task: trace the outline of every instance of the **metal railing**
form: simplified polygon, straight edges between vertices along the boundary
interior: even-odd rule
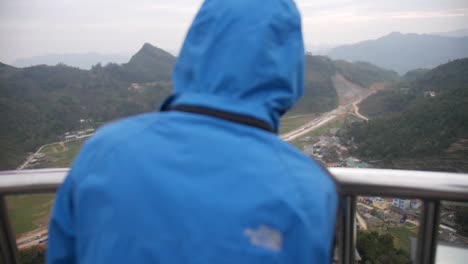
[[[439,220],[440,203],[442,200],[468,202],[468,174],[462,174],[437,172],[410,171],[375,169],[330,168],[330,172],[334,177],[338,185],[341,198],[337,227],[337,244],[339,263],[348,264],[354,263],[356,234],[355,233],[355,224],[356,202],[357,196],[376,196],[421,199],[424,203],[417,246],[416,263],[431,264],[435,262],[436,249]],[[1,255],[5,263],[18,263],[16,243],[9,221],[5,200],[5,195],[40,193],[55,192],[67,174],[69,169],[42,169],[38,170],[6,171],[0,173],[0,245]]]

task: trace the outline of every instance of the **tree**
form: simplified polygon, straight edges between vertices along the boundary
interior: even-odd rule
[[[468,77],[466,73],[468,69],[468,58],[454,61],[431,70],[421,72],[412,77],[393,84],[390,90],[382,91],[371,96],[360,104],[360,110],[367,116],[371,117],[371,122],[352,125],[347,131],[348,137],[353,138],[358,148],[357,155],[365,158],[389,161],[405,158],[418,158],[441,154],[454,142],[460,138],[464,138],[468,133],[466,122],[468,118],[468,105],[466,101],[468,97]],[[425,96],[429,90],[436,93],[436,97],[429,97]]]
[[[33,247],[20,251],[19,254],[19,262],[22,264],[40,264],[45,263],[45,250],[38,246],[34,247]]]
[[[460,206],[459,206],[455,208],[455,221],[459,228],[458,229],[462,235],[467,236],[468,236],[468,207]]]
[[[357,241],[357,249],[362,259],[362,263],[383,264],[410,264],[411,260],[408,253],[405,251],[400,249],[396,249],[394,245],[393,238],[390,234],[379,235],[377,232],[368,232],[364,231],[362,232],[358,232]]]

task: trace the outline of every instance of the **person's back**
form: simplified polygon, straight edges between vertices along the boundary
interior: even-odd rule
[[[334,184],[322,168],[274,134],[278,129],[279,117],[295,104],[302,92],[303,66],[304,57],[299,14],[291,0],[206,0],[192,25],[174,71],[174,94],[162,105],[163,112],[147,114],[127,119],[107,126],[86,143],[66,180],[59,190],[51,219],[47,257],[48,263],[330,263],[331,258],[337,198]]]

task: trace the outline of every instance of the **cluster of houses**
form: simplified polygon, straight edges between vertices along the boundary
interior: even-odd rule
[[[29,161],[32,165],[33,164],[39,161],[45,157],[46,155],[43,153],[38,153],[34,154],[34,157]]]
[[[144,86],[140,84],[136,83],[132,83],[128,88],[129,91],[142,91],[144,88]]]
[[[89,128],[87,129],[70,132],[66,132],[62,137],[61,140],[65,142],[80,140],[87,138],[93,135],[95,131],[95,129],[93,128]]]
[[[371,166],[369,164],[349,155],[349,148],[342,144],[340,138],[336,136],[337,129],[330,129],[329,134],[316,137],[304,137],[299,140],[304,144],[303,151],[305,154],[310,156],[326,164],[327,167],[343,167],[364,168],[368,168]]]
[[[358,227],[365,229],[377,229],[384,231],[404,224],[408,229],[418,228],[420,215],[422,208],[422,201],[417,199],[384,198],[380,197],[359,197],[359,202],[357,206]],[[313,137],[304,137],[299,140],[302,144],[304,153],[323,163],[328,167],[337,167],[370,168],[369,164],[351,156],[350,151],[354,146],[348,142],[342,144],[341,140],[337,135],[338,129],[331,129],[324,135]],[[440,220],[439,233],[438,238],[440,243],[447,243],[451,245],[456,245],[464,247],[468,246],[468,238],[461,236],[453,226],[457,226],[454,222],[454,212],[449,210],[442,210]],[[424,95],[430,97],[436,96],[435,92],[431,91]],[[356,250],[356,263],[360,263],[361,258]],[[411,244],[416,241],[415,237],[409,237]]]
[[[149,82],[147,83],[132,83],[128,88],[129,91],[136,92],[143,92],[145,89],[153,87],[157,87],[161,85],[165,85],[165,83],[163,82]]]
[[[419,225],[418,221],[422,207],[422,201],[417,199],[384,198],[378,197],[360,197],[357,207],[357,212],[365,222],[367,228],[381,228],[385,229],[389,227],[393,227],[408,221],[415,225]],[[438,237],[439,241],[445,242],[451,245],[468,246],[468,239],[459,234],[454,226],[456,226],[453,220],[454,217],[453,212],[444,208],[441,213],[441,222],[439,226]]]
[[[424,96],[427,97],[434,97],[438,94],[434,91],[426,91],[425,93],[424,91]]]
[[[368,228],[373,228],[387,226],[394,226],[405,222],[409,220],[414,223],[417,223],[420,213],[422,202],[416,199],[411,200],[409,199],[392,198],[370,197],[360,197],[357,208],[357,212],[364,218]]]
[[[84,129],[71,132],[67,132],[58,138],[62,142],[68,142],[86,139],[94,134],[95,130],[94,128],[86,128],[88,129]],[[51,157],[50,156],[38,151],[37,153],[33,154],[34,156],[29,160],[25,166],[27,168],[33,168],[44,165],[51,161]],[[81,123],[84,124],[88,122],[88,120],[80,120]],[[51,144],[55,144],[57,143],[53,143]],[[44,146],[40,148],[42,149]]]

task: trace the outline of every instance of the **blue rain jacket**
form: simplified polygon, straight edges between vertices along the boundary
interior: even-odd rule
[[[49,227],[47,263],[242,263],[330,263],[337,205],[337,197],[335,185],[324,169],[273,133],[251,126],[206,115],[176,111],[140,115],[110,124],[99,130],[83,147],[66,179],[58,191]],[[293,106],[300,97],[303,89],[303,65],[304,55],[300,16],[292,0],[207,0],[203,4],[189,31],[174,70],[174,94],[164,102],[163,108],[184,105],[203,107],[251,117],[264,121],[277,131],[280,116]]]

